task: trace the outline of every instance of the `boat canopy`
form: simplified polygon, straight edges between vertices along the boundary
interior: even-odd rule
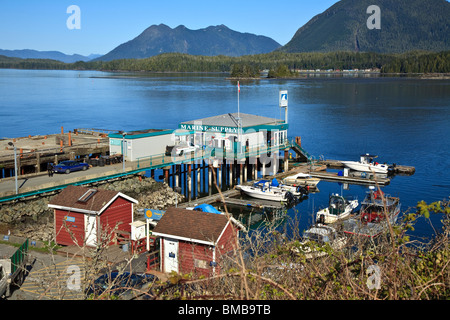
[[[275,177],[273,180],[272,178],[272,181],[265,180],[261,180],[257,182],[254,183],[255,186],[262,185],[266,185],[266,183],[271,187],[278,187],[279,185],[279,183]]]

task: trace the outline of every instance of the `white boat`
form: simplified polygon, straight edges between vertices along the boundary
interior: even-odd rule
[[[342,161],[342,165],[343,164],[348,168],[352,170],[359,171],[367,172],[382,173],[387,174],[388,172],[389,166],[385,164],[381,164],[376,162],[373,162],[373,159],[377,158],[377,155],[364,154],[360,156],[360,161]]]
[[[337,221],[348,217],[359,204],[358,199],[347,199],[337,194],[332,194],[329,199],[329,203],[328,207],[321,210],[317,212],[316,217],[316,221],[325,224],[335,223]]]
[[[266,180],[262,180],[256,183],[256,185],[262,184],[266,187],[274,188],[277,189],[277,188],[281,191],[287,191],[293,193],[291,194],[297,197],[300,197],[308,193],[308,190],[304,187],[299,185],[297,186],[283,184],[278,182],[276,178],[273,178],[271,182],[270,182]]]
[[[333,227],[321,224],[318,224],[306,230],[303,234],[302,241],[291,248],[292,252],[305,255],[306,259],[316,258],[324,256],[328,253],[323,250],[319,248],[329,243],[332,249],[337,250],[344,248],[347,242],[347,238],[342,234],[337,232]]]
[[[291,201],[293,199],[293,195],[290,191],[279,188],[281,187],[276,187],[272,186],[263,180],[256,183],[252,185],[246,186],[248,185],[241,185],[235,186],[242,192],[251,197],[264,200],[287,202]]]
[[[286,177],[285,178],[281,180],[282,184],[295,186],[299,186],[308,187],[306,186],[312,187],[316,187],[320,180],[319,178],[315,178],[310,175],[311,174],[303,173],[297,173],[297,174]]]

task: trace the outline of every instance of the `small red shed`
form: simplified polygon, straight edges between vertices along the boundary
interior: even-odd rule
[[[68,186],[63,190],[49,202],[48,207],[54,208],[54,217],[55,235],[56,243],[62,245],[74,245],[76,241],[81,247],[84,244],[95,247],[101,241],[101,237],[110,236],[111,231],[115,229],[131,233],[131,227],[130,225],[133,221],[133,207],[138,201],[126,195],[116,191],[89,188],[78,186]]]
[[[160,238],[161,271],[168,273],[174,271],[178,273],[192,273],[196,275],[204,275],[208,276],[220,273],[221,264],[223,255],[233,252],[235,248],[234,233],[238,234],[238,230],[234,224],[230,222],[224,214],[196,211],[177,208],[169,208],[162,217],[151,234]]]

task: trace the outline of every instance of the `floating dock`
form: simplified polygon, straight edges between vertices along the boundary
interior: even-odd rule
[[[338,173],[330,172],[312,172],[309,174],[313,177],[318,178],[325,180],[345,183],[365,185],[375,185],[377,182],[381,186],[387,185],[391,182],[389,178],[377,177],[375,179],[371,177],[365,177],[347,176],[339,175]]]

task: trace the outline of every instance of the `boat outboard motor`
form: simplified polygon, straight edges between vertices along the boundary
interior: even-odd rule
[[[288,203],[292,203],[295,199],[294,195],[290,192],[289,191],[285,193],[285,199],[288,200]]]
[[[325,217],[322,213],[321,215],[319,215],[318,219],[318,223],[323,224],[325,224]]]
[[[297,186],[296,191],[302,195],[302,196],[308,193],[308,192],[305,188],[301,186]]]

